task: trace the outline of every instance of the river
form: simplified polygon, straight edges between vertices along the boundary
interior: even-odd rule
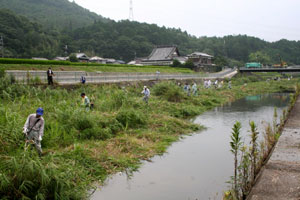
[[[282,112],[288,104],[289,98],[289,94],[267,94],[265,95],[250,96],[214,109],[203,114],[194,119],[194,123],[199,123],[208,128],[190,136],[186,136],[178,142],[174,143],[163,156],[155,156],[151,162],[144,162],[139,171],[135,172],[129,177],[124,173],[117,174],[108,179],[104,187],[94,193],[91,199],[94,200],[193,200],[222,199],[223,191],[229,187],[228,181],[233,174],[233,156],[230,150],[230,140],[231,130],[236,120],[240,121],[242,125],[241,131],[246,143],[248,144],[250,132],[249,121],[252,120],[257,124],[261,139],[266,122],[272,122],[275,106],[279,116]]]

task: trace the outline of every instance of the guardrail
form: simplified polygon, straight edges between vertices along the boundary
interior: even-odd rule
[[[222,78],[236,71],[232,69],[227,69],[217,73],[201,74],[168,74],[162,73],[158,74],[154,73],[100,73],[94,72],[72,71],[54,71],[54,75],[53,80],[60,84],[75,84],[80,82],[81,77],[84,76],[86,80],[86,83],[116,82],[133,81],[167,80],[174,79],[178,80],[191,79],[204,79],[208,78],[211,79]],[[45,71],[25,71],[11,70],[7,70],[6,73],[15,77],[16,80],[20,82],[27,83],[31,80],[34,80],[36,77],[43,82],[47,82],[47,75]]]

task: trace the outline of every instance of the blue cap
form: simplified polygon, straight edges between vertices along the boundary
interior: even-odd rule
[[[36,110],[36,114],[40,115],[41,116],[42,116],[44,111],[43,108],[39,108]]]

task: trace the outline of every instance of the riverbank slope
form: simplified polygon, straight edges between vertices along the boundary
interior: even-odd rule
[[[252,190],[248,198],[250,200],[292,200],[300,198],[300,97],[298,97],[296,103],[289,116],[289,118],[271,156],[259,178]]]

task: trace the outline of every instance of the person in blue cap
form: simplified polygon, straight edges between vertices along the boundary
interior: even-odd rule
[[[33,143],[35,146],[40,157],[42,154],[42,152],[41,143],[44,132],[44,119],[42,116],[44,112],[43,108],[38,108],[35,114],[30,114],[27,119],[23,128],[23,133],[25,134],[27,142],[28,141],[33,141]]]

